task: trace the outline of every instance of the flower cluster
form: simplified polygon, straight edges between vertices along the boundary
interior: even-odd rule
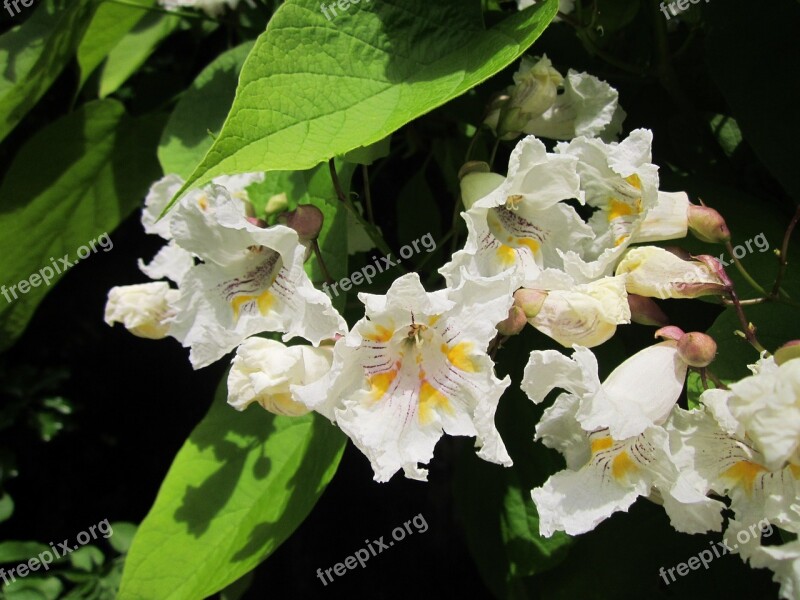
[[[562,389],[536,427],[536,439],[563,454],[567,466],[532,492],[542,535],[586,533],[642,496],[662,505],[676,530],[691,533],[722,530],[726,495],[735,514],[726,527],[727,537],[764,519],[793,534],[800,529],[797,479],[800,474],[800,360],[761,358],[752,376],[727,389],[717,387],[702,394],[699,407],[689,411],[678,406],[690,368],[704,373],[717,350],[711,337],[671,327],[652,298],[694,298],[706,295],[731,296],[732,284],[719,261],[647,244],[685,237],[690,230],[705,242],[726,242],[730,235],[716,210],[691,204],[686,193],[660,191],[658,169],[651,161],[652,132],[639,128],[616,142],[624,115],[615,89],[589,75],[570,71],[565,79],[544,57],[524,60],[512,86],[492,103],[485,124],[500,141],[528,134],[513,148],[505,175],[493,172],[487,163],[469,162],[462,168],[460,186],[468,235],[463,247],[440,270],[446,288],[427,292],[415,272],[396,279],[384,295],[360,293],[365,315],[350,327],[303,270],[322,222],[292,214],[270,227],[254,213],[246,188],[264,174],[225,177],[187,193],[166,216],[161,213],[184,182],[172,174],[153,184],[141,218],[146,231],[166,240],[160,252],[140,269],[154,281],[110,290],[105,321],[123,323],[133,334],[150,338],[173,337],[189,348],[193,367],[203,367],[236,350],[228,380],[228,403],[241,411],[254,402],[277,414],[295,417],[314,410],[336,424],[370,461],[376,481],[387,481],[401,469],[408,478],[423,480],[442,434],[474,437],[480,458],[505,466],[513,464],[493,420],[502,395],[512,382],[495,374],[494,353],[504,340],[529,325],[573,352],[571,357],[554,350],[532,350],[520,387],[534,403],[542,403],[555,388]],[[662,326],[655,335],[663,340],[631,356],[601,382],[593,350],[631,321]],[[772,567],[788,595],[799,591],[800,542],[764,547],[755,540],[738,550],[752,565]],[[258,335],[269,332],[306,341],[290,346]],[[548,148],[540,137],[561,140]]]

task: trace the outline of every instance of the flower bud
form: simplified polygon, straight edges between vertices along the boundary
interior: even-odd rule
[[[466,210],[469,210],[475,202],[487,196],[503,183],[505,178],[498,174],[486,171],[479,165],[486,164],[475,161],[465,164],[460,171],[461,180],[460,185],[462,201]]]
[[[291,389],[291,385],[307,385],[319,379],[330,370],[333,352],[330,346],[316,348],[306,345],[300,345],[288,347],[279,342],[257,337],[250,337],[238,347],[228,378],[228,403],[239,411],[243,410],[253,402],[260,404],[264,409],[275,414],[290,416],[300,416],[311,411],[305,405],[294,399]]]
[[[167,337],[169,330],[169,325],[167,321],[174,313],[173,305],[180,295],[180,291],[170,288],[166,282],[154,282],[143,284],[114,287],[109,291],[105,312],[105,322],[109,325],[116,323],[121,323],[133,334],[139,337],[150,339],[161,339]]]
[[[721,278],[724,274],[718,262],[714,263],[712,257],[699,257],[695,260],[687,261],[664,249],[653,246],[644,246],[630,249],[616,269],[616,275],[627,275],[627,289],[629,293],[662,299],[671,298],[695,298],[706,295],[725,294],[728,289],[727,282]]]
[[[693,235],[704,242],[713,243],[724,243],[730,241],[731,235],[724,218],[715,209],[705,206],[690,205],[688,211],[688,220],[689,228]]]
[[[678,354],[684,362],[690,366],[700,368],[707,367],[715,358],[717,351],[717,344],[711,337],[706,334],[698,332],[692,332],[684,335],[678,340],[677,345]]]
[[[265,213],[268,215],[275,214],[286,210],[289,207],[287,195],[285,193],[282,193],[271,196],[268,200],[265,206]]]
[[[800,340],[794,340],[785,344],[775,352],[774,357],[775,362],[780,366],[789,361],[800,357]]]
[[[549,293],[545,291],[521,288],[514,293],[514,305],[520,308],[528,319],[535,318],[539,313]]]
[[[652,299],[634,294],[628,294],[627,297],[631,313],[631,320],[635,323],[643,325],[663,327],[669,324],[669,320],[662,310]]]
[[[278,218],[278,222],[287,226],[296,231],[301,241],[309,241],[316,240],[323,226],[324,218],[322,211],[315,206],[308,204],[300,205],[293,211],[282,213]]]
[[[521,308],[516,305],[512,305],[507,319],[498,323],[496,327],[499,333],[505,336],[511,336],[519,334],[524,328],[527,323],[527,317]]]

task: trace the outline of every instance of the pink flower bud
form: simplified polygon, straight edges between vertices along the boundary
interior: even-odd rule
[[[785,344],[775,352],[774,357],[776,364],[781,365],[789,361],[800,357],[800,340],[794,340]]]
[[[278,218],[278,222],[287,226],[296,231],[301,241],[311,241],[316,239],[321,231],[324,220],[323,214],[319,208],[309,204],[300,205],[293,211],[282,213]]]
[[[694,236],[703,241],[710,243],[724,243],[730,241],[731,235],[724,218],[715,209],[705,206],[690,205],[688,211],[688,224],[690,230]]]
[[[717,344],[711,337],[706,334],[698,332],[692,332],[686,334],[678,340],[677,347],[679,355],[684,362],[690,366],[700,368],[707,367],[715,358],[717,351]]]
[[[631,313],[631,320],[635,323],[643,325],[663,327],[669,324],[669,320],[657,304],[652,299],[642,296],[628,293],[627,297]]]

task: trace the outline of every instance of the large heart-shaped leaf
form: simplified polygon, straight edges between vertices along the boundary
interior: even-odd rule
[[[119,596],[119,600],[169,600],[205,598],[234,582],[270,555],[300,524],[310,512],[336,471],[345,445],[345,436],[325,419],[314,413],[294,418],[271,415],[257,405],[240,414],[225,403],[225,386],[223,382],[208,414],[193,432],[176,457],[163,483],[153,507],[139,528],[127,558]]]
[[[488,30],[483,24],[479,1],[457,0],[380,0],[351,5],[349,10],[325,17],[317,0],[288,0],[276,13],[243,66],[236,97],[221,133],[184,188],[206,182],[217,175],[252,171],[308,169],[326,159],[381,140],[405,124],[471,89],[518,58],[538,37],[556,14],[558,1],[548,0],[507,18]]]
[[[6,136],[35,104],[50,86],[71,58],[92,18],[96,5],[92,0],[75,0],[68,3],[49,0],[40,4],[33,15],[22,25],[16,27],[0,37],[0,63],[3,67],[0,77],[0,141]]]
[[[88,103],[38,132],[20,150],[0,186],[0,248],[0,284],[3,295],[0,305],[0,350],[7,348],[21,334],[39,303],[68,267],[59,257],[67,257],[66,263],[74,264],[79,250],[105,233],[110,233],[138,205],[151,182],[159,176],[154,151],[163,121],[161,116],[133,119],[126,115],[123,105],[113,99]],[[44,269],[49,269],[49,281],[43,282]],[[18,285],[26,279],[23,289]]]

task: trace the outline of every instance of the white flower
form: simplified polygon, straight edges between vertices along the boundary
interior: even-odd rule
[[[729,497],[737,520],[749,524],[766,518],[789,531],[800,533],[800,506],[796,503],[800,490],[800,467],[790,464],[782,465],[775,469],[768,469],[764,456],[754,448],[750,438],[732,435],[725,431],[705,407],[691,411],[676,408],[667,425],[671,439],[671,449],[677,463],[684,472],[691,473],[703,493],[711,491],[719,495]]]
[[[240,0],[159,0],[160,5],[169,10],[175,10],[181,8],[195,8],[203,10],[209,15],[213,17],[219,16],[223,11],[226,6],[232,9],[236,8]]]
[[[757,373],[730,386],[730,394],[728,405],[731,413],[744,428],[756,447],[763,454],[767,468],[775,469],[790,461],[800,466],[800,457],[797,450],[800,445],[800,359],[789,360],[778,367],[772,358],[761,359]]]
[[[293,399],[290,389],[291,384],[303,385],[311,383],[319,379],[330,370],[333,352],[331,346],[315,348],[305,345],[301,345],[288,347],[279,342],[257,337],[246,339],[238,348],[227,379],[228,403],[238,410],[243,410],[255,401],[271,413],[297,417],[310,411],[305,405]]]
[[[756,545],[748,554],[750,565],[755,568],[767,568],[774,572],[773,581],[780,584],[780,597],[789,600],[794,600],[800,596],[800,540],[795,540],[781,545],[767,546]],[[749,529],[741,529],[737,531],[745,531],[749,533]]]
[[[708,265],[696,260],[684,260],[671,252],[655,246],[644,246],[630,249],[617,267],[616,274],[627,278],[627,289],[629,293],[648,297],[667,298],[696,298],[703,295],[722,294],[727,289],[723,281]]]
[[[171,222],[174,209],[162,217],[162,213],[170,201],[183,185],[184,181],[180,176],[170,173],[152,185],[145,200],[145,206],[142,212],[141,220],[146,233],[158,235],[169,242],[156,255],[148,265],[140,258],[139,263],[140,270],[153,280],[168,278],[179,284],[183,277],[194,264],[193,254],[176,245],[171,232]],[[221,176],[214,179],[213,183],[224,186],[231,196],[242,200],[241,211],[243,215],[249,202],[246,187],[264,179],[264,172],[228,176]],[[212,188],[207,186],[203,189],[194,189],[187,192],[180,200],[181,204],[206,203],[209,192]]]
[[[625,360],[601,384],[596,359],[590,350],[576,345],[572,359],[556,351],[533,351],[524,372],[521,387],[533,402],[540,403],[556,387],[567,390],[568,395],[577,397],[580,403],[574,416],[585,431],[608,429],[611,437],[617,440],[624,440],[641,434],[650,427],[664,423],[682,392],[688,367],[679,357],[676,342],[666,341],[648,347]]]
[[[479,281],[465,280],[458,288],[426,293],[415,273],[396,279],[385,296],[358,294],[367,312],[347,336],[336,342],[332,371],[312,385],[292,388],[298,399],[335,422],[370,460],[377,481],[388,481],[401,467],[409,478],[425,480],[428,472],[417,464],[429,462],[441,434],[475,436],[481,458],[508,466],[511,462],[494,424],[494,415],[500,397],[510,380],[498,380],[493,371],[493,362],[486,353],[487,346],[496,333],[495,325],[507,317],[512,299],[509,279]]]
[[[570,69],[564,84],[564,92],[558,96],[550,107],[538,116],[529,120],[521,129],[524,133],[557,140],[570,140],[579,136],[596,137],[609,141],[615,140],[621,131],[626,114],[619,104],[619,93],[608,84],[587,73],[580,73]]]
[[[170,289],[169,284],[165,282],[154,282],[143,284],[115,287],[109,291],[107,303],[105,309],[105,322],[109,325],[116,323],[122,323],[130,332],[139,337],[151,339],[161,339],[169,335],[169,319],[174,313],[174,305],[179,295],[177,290]]]
[[[495,100],[484,122],[499,139],[511,140],[524,133],[552,139],[569,140],[578,136],[601,137],[610,141],[620,133],[625,114],[618,102],[618,92],[606,83],[588,74],[570,70],[566,79],[553,67],[546,55],[536,61],[526,56],[522,58],[520,67],[514,75],[515,85],[508,87],[507,94]]]
[[[223,187],[212,185],[197,199],[180,203],[171,218],[171,234],[180,246],[206,262],[191,268],[180,283],[181,294],[171,333],[190,349],[190,360],[196,368],[208,365],[233,349],[248,337],[266,331],[284,332],[284,341],[299,335],[317,345],[322,341],[346,330],[346,323],[333,307],[328,296],[314,287],[305,272],[303,265],[307,249],[301,244],[295,231],[282,225],[262,229],[247,221],[240,200],[232,198]]]
[[[557,153],[578,158],[577,168],[580,178],[580,185],[587,205],[597,209],[588,222],[595,234],[577,248],[564,250],[563,255],[565,270],[574,277],[592,280],[611,274],[616,263],[629,244],[637,241],[643,224],[651,210],[659,206],[658,167],[650,162],[651,154],[652,132],[640,129],[633,132],[621,142],[607,144],[600,140],[581,137],[567,143],[559,143],[556,148]],[[679,227],[670,227],[677,235]],[[684,218],[689,221],[684,210]]]
[[[559,254],[559,249],[574,247],[593,234],[572,207],[560,201],[580,197],[574,158],[547,153],[543,143],[532,136],[524,139],[516,146],[509,161],[508,176],[502,181],[494,174],[473,173],[464,179],[470,187],[464,197],[470,200],[477,195],[473,190],[490,191],[486,196],[475,202],[463,216],[467,223],[469,234],[464,249],[456,253],[450,263],[439,269],[451,287],[458,284],[463,268],[471,277],[489,277],[511,270],[519,280],[519,284],[532,287],[544,267],[558,267],[562,264]]]
[[[537,291],[546,292],[546,296],[539,310],[527,320],[531,325],[566,347],[578,345],[590,348],[602,344],[613,336],[619,324],[630,323],[631,314],[626,291],[624,277],[608,277],[586,284],[577,284],[567,274],[553,270],[546,270],[538,280],[536,286]]]
[[[540,439],[549,447],[559,450],[566,458],[568,468],[548,478],[543,486],[532,490],[531,494],[539,514],[541,535],[548,537],[558,530],[574,535],[588,532],[615,512],[628,510],[638,497],[653,493],[661,498],[674,528],[689,533],[721,528],[720,504],[708,499],[683,480],[670,456],[667,431],[660,427],[649,427],[634,437],[623,440],[613,439],[605,429],[588,432],[580,426],[577,413],[581,409],[579,396],[563,394],[545,412],[536,430],[536,439]]]

